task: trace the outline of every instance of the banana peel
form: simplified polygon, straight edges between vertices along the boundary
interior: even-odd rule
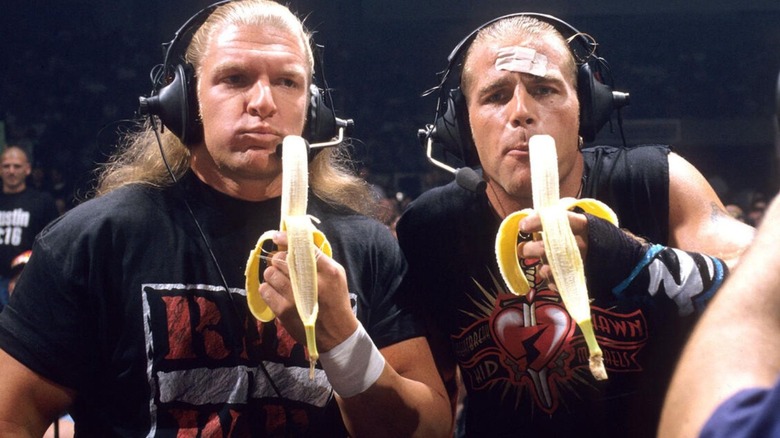
[[[517,240],[521,220],[535,211],[539,214],[542,224],[542,238],[545,248],[545,254],[551,269],[555,283],[567,310],[581,329],[589,350],[589,363],[591,372],[598,381],[608,379],[603,362],[603,354],[596,339],[591,320],[589,301],[582,259],[569,223],[567,211],[577,208],[608,221],[618,227],[618,218],[612,209],[602,202],[595,199],[560,198],[557,155],[554,139],[546,135],[536,135],[529,139],[533,200],[534,208],[520,210],[509,215],[501,222],[495,243],[495,252],[500,273],[509,290],[516,295],[526,295],[531,288],[520,266],[517,251]]]
[[[332,248],[325,235],[314,226],[312,217],[306,215],[308,196],[308,152],[305,140],[297,136],[286,136],[282,144],[282,159],[283,173],[280,230],[287,232],[288,246],[278,250],[286,250],[290,279],[297,311],[304,325],[310,365],[310,378],[313,378],[315,366],[319,356],[316,344],[315,328],[318,311],[318,302],[316,256],[317,248],[328,256],[332,256]],[[245,272],[245,285],[249,310],[258,321],[269,322],[275,318],[274,313],[260,295],[260,260],[263,255],[264,245],[272,240],[276,230],[263,232],[259,238],[255,247],[249,254]]]

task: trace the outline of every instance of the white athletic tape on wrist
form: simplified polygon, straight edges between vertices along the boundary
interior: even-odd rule
[[[319,360],[334,391],[341,397],[350,397],[363,392],[376,382],[383,370],[385,363],[384,358],[367,333],[360,322],[356,331],[345,340],[329,351],[320,354]]]

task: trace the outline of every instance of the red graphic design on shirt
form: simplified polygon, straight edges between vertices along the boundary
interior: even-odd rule
[[[549,289],[544,281],[534,275],[528,275],[533,280],[531,291],[525,296],[516,296],[503,289],[492,292],[480,285],[481,300],[472,299],[481,312],[463,312],[473,316],[473,322],[451,339],[467,387],[477,390],[497,390],[508,403],[514,402],[517,407],[531,400],[532,410],[552,414],[571,397],[577,398],[579,393],[595,385],[588,367],[589,352],[583,336],[566,310],[559,294]],[[603,351],[607,373],[639,372],[643,369],[635,358],[647,341],[647,323],[639,309],[624,313],[591,306],[593,327],[598,341]],[[534,268],[538,261],[525,260],[527,267]],[[492,284],[497,287],[503,283],[496,281]]]
[[[150,436],[155,436],[158,431],[178,430],[179,436],[231,436],[284,435],[293,430],[306,432],[310,426],[310,414],[324,407],[330,399],[331,389],[323,370],[316,370],[314,379],[309,379],[305,349],[276,320],[263,324],[249,315],[244,296],[236,293],[230,298],[224,288],[202,285],[147,284],[143,286],[144,323],[148,357],[147,375],[152,397],[149,414],[151,422]],[[270,383],[280,384],[284,382],[284,399],[280,398]]]

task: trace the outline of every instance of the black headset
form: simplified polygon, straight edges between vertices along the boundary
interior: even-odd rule
[[[193,66],[185,61],[184,54],[195,32],[219,6],[228,3],[233,0],[224,0],[206,7],[187,20],[176,33],[171,41],[163,44],[164,56],[163,64],[155,67],[151,72],[153,91],[149,97],[139,96],[139,112],[143,115],[157,115],[163,125],[176,135],[185,145],[195,144],[203,139],[203,128],[199,115],[199,107],[196,94],[196,83]],[[313,83],[310,87],[310,102],[303,137],[310,143],[312,148],[338,145],[354,124],[353,119],[343,119],[336,117],[335,112],[326,100],[318,86]],[[332,98],[327,99],[332,102]]]
[[[569,42],[569,46],[577,65],[578,97],[580,104],[580,134],[586,142],[592,141],[598,132],[610,118],[612,111],[629,104],[629,94],[615,91],[604,82],[605,76],[609,77],[609,67],[605,60],[597,55],[597,44],[593,38],[579,31],[567,23],[550,15],[534,13],[516,13],[499,17],[482,24],[457,44],[448,57],[448,65],[438,86],[426,92],[424,96],[438,90],[439,94],[434,122],[419,130],[418,137],[432,163],[455,174],[459,179],[458,170],[434,158],[433,153],[434,146],[444,150],[445,156],[451,156],[460,161],[467,167],[478,166],[479,162],[469,124],[465,100],[458,83],[453,89],[445,86],[451,76],[456,76],[459,82],[459,65],[479,31],[498,21],[514,17],[528,16],[550,24]]]

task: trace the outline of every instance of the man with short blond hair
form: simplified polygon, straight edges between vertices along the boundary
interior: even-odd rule
[[[451,118],[442,116],[445,122],[458,121],[459,140],[435,136],[452,151],[459,151],[478,181],[457,180],[419,195],[405,211],[397,226],[397,235],[410,267],[404,283],[429,310],[431,348],[447,387],[454,388],[459,371],[466,394],[462,417],[465,436],[553,436],[654,437],[666,383],[691,320],[702,310],[751,240],[755,230],[730,216],[705,177],[685,159],[664,145],[611,146],[582,144],[597,126],[582,130],[581,115],[593,116],[596,112],[586,110],[586,80],[597,60],[574,57],[595,49],[594,43],[576,39],[584,35],[554,17],[524,13],[496,18],[471,34],[450,58],[451,65],[463,64],[457,90],[449,89]],[[504,219],[539,202],[532,186],[529,143],[536,134],[554,138],[560,197],[598,199],[614,209],[622,229],[593,215],[571,212],[566,216],[581,253],[588,285],[588,314],[604,357],[608,380],[599,380],[591,373],[587,342],[550,272],[540,215],[532,212],[521,221],[515,249],[520,274],[529,282],[528,293],[519,297],[504,283],[496,257],[496,236]]]

